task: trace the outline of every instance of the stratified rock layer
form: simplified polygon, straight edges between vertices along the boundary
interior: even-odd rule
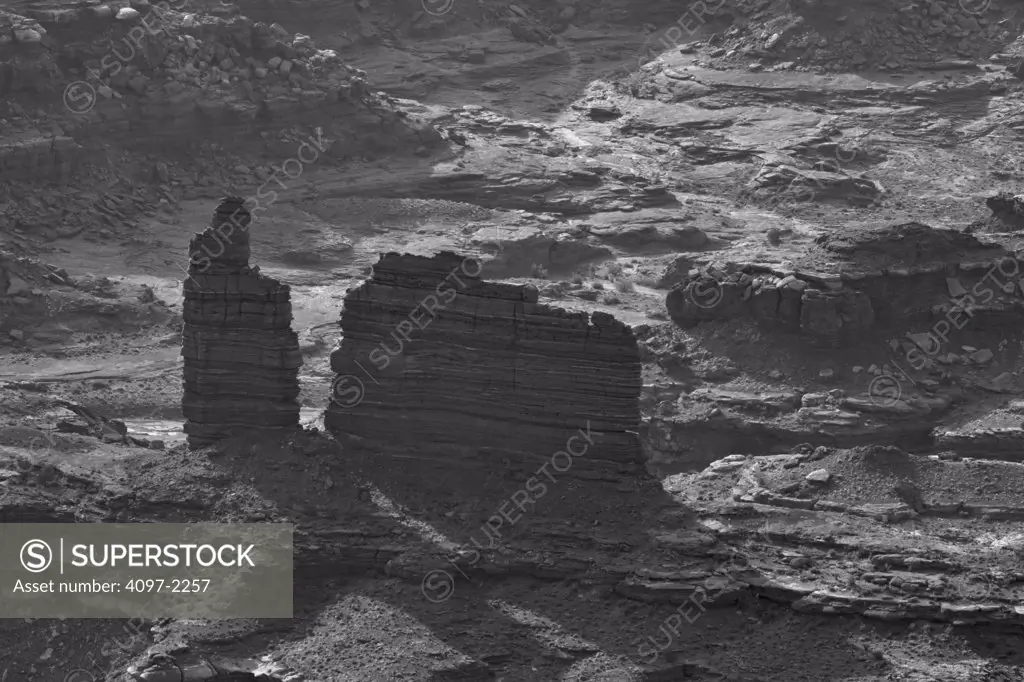
[[[297,335],[291,329],[290,288],[248,266],[250,217],[240,198],[228,197],[218,206],[210,228],[195,235],[190,244],[189,277],[184,284],[184,325],[183,330],[184,384],[183,413],[190,446],[209,444],[242,429],[297,427],[299,418],[297,370],[302,364]]]
[[[638,471],[641,458],[638,434],[640,421],[641,361],[632,329],[606,313],[569,312],[539,304],[535,287],[481,281],[481,263],[447,252],[431,258],[390,253],[381,257],[369,280],[348,294],[340,323],[345,337],[331,356],[331,368],[337,373],[324,426],[343,442],[374,450],[465,466],[540,468],[569,447],[576,452],[570,467],[561,454],[554,467],[574,476],[615,478]]]
[[[21,134],[6,136],[8,138],[0,142],[0,180],[15,180],[20,181],[37,180],[66,181],[76,168],[80,147],[72,138],[65,136],[55,136],[45,137],[41,135]]]
[[[832,346],[860,344],[868,331],[898,326],[917,318],[935,318],[946,328],[962,329],[971,319],[975,328],[1016,326],[1024,309],[1024,286],[1020,278],[1024,256],[996,244],[984,244],[974,237],[954,230],[938,230],[919,223],[904,223],[870,233],[818,237],[819,254],[834,262],[820,268],[809,257],[810,266],[785,267],[755,263],[714,264],[681,272],[684,261],[672,265],[664,280],[675,284],[666,298],[667,311],[674,322],[687,328],[708,320],[746,318],[802,334],[814,342]]]

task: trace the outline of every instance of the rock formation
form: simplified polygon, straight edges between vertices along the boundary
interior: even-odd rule
[[[0,10],[0,48],[5,60],[0,71],[0,96],[11,98],[11,111],[0,111],[0,117],[7,119],[8,154],[19,157],[4,163],[3,173],[11,176],[23,166],[32,171],[31,178],[55,176],[74,156],[84,154],[72,140],[75,131],[116,131],[155,137],[175,133],[204,136],[212,125],[235,126],[249,131],[276,119],[322,127],[324,136],[340,142],[332,153],[345,154],[357,150],[412,150],[441,143],[439,133],[369,85],[365,72],[343,63],[334,50],[317,48],[312,38],[239,15],[235,6],[205,15],[185,2],[171,0],[121,8],[106,4],[24,8],[25,16]],[[47,150],[54,135],[49,126],[38,128],[13,99],[15,95],[47,92],[64,101],[53,151]],[[54,155],[31,167],[21,157]]]
[[[839,169],[802,169],[782,163],[772,162],[765,164],[749,184],[754,196],[771,197],[774,204],[792,203],[797,204],[810,201],[829,201],[844,200],[855,206],[868,206],[877,204],[885,194],[885,188],[876,181],[863,177],[853,176]]]
[[[1000,192],[986,200],[987,205],[993,213],[993,216],[1002,220],[1016,229],[1020,229],[1024,224],[1024,195],[1014,195],[1008,192]]]
[[[732,272],[710,268],[691,272],[690,277],[672,290],[665,301],[671,318],[682,326],[690,326],[704,320],[738,317],[748,317],[775,325],[784,330],[799,331],[830,344],[854,341],[876,321],[870,298],[864,292],[842,288],[829,281],[812,282],[804,273],[790,273],[753,265],[734,267]]]
[[[368,281],[348,293],[341,319],[345,337],[331,355],[331,369],[337,373],[324,426],[346,444],[464,466],[504,462],[508,467],[537,469],[553,461],[557,452],[574,452],[552,466],[573,476],[616,479],[624,474],[638,473],[641,459],[638,433],[640,421],[641,361],[632,329],[606,313],[569,312],[539,304],[536,288],[481,280],[482,263],[448,252],[430,258],[392,253],[382,256]]]
[[[665,278],[678,281],[665,300],[668,311],[674,322],[686,328],[707,320],[745,317],[806,335],[810,340],[833,346],[860,342],[867,330],[887,328],[925,317],[929,327],[936,319],[944,330],[963,328],[968,320],[976,328],[1004,325],[1024,311],[1024,288],[1021,284],[1021,263],[1015,252],[952,230],[937,230],[918,223],[907,223],[852,237],[822,238],[803,263],[778,266],[750,263],[731,263],[692,268],[684,276],[674,264]],[[827,272],[819,264],[826,258],[831,261]]]
[[[190,446],[199,446],[221,439],[240,429],[296,427],[299,419],[297,370],[302,364],[297,335],[291,329],[290,288],[248,266],[250,252],[248,228],[251,218],[240,197],[226,197],[217,208],[210,228],[192,238],[189,249],[189,276],[184,285],[183,339],[184,375],[183,415]]]
[[[76,169],[78,158],[81,148],[72,138],[65,136],[45,136],[41,134],[20,134],[0,142],[0,181],[16,181],[23,182],[33,180],[60,182],[66,181]]]

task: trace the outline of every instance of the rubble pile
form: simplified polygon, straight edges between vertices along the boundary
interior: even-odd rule
[[[0,10],[0,49],[7,55],[13,53],[17,46],[27,51],[34,46],[41,46],[47,33],[45,29],[34,19],[4,10]]]
[[[318,49],[310,36],[290,33],[278,24],[255,21],[238,14],[237,7],[227,6],[214,14],[191,13],[186,6],[137,2],[137,7],[119,7],[109,4],[53,9],[25,10],[29,16],[8,15],[11,26],[34,25],[45,38],[41,45],[11,44],[10,74],[0,84],[9,99],[0,114],[12,121],[12,130],[31,137],[46,136],[56,122],[61,135],[86,131],[101,132],[110,129],[166,133],[209,130],[210,123],[234,125],[306,116],[311,111],[332,107],[354,134],[341,135],[353,149],[373,145],[413,149],[439,140],[439,135],[428,126],[415,126],[390,98],[369,88],[365,72],[342,63],[333,50]],[[33,93],[51,93],[54,110],[29,109],[39,104]]]
[[[507,467],[524,468],[546,465],[557,452],[571,448],[577,456],[567,475],[615,479],[640,472],[640,447],[637,433],[640,421],[641,360],[631,328],[606,313],[575,313],[539,304],[535,287],[488,282],[480,278],[482,263],[446,251],[432,258],[391,253],[382,256],[368,281],[348,293],[340,323],[345,336],[331,355],[331,369],[337,374],[324,426],[341,441],[360,447],[405,452],[411,457],[461,465],[505,460]]]
[[[269,25],[237,15],[228,17],[188,13],[183,6],[180,12],[164,3],[146,4],[133,8],[120,8],[107,4],[62,9],[28,10],[29,18],[21,18],[49,37],[49,43],[56,56],[74,65],[68,69],[71,74],[80,76],[105,99],[120,99],[129,92],[142,93],[153,87],[149,79],[159,76],[179,83],[210,87],[266,80],[265,87],[255,86],[253,92],[266,90],[275,84],[304,88],[317,88],[310,77],[327,71],[356,72],[352,69],[345,70],[333,50],[319,50],[308,36],[291,34],[278,24]]]
[[[46,265],[28,257],[17,257],[10,253],[0,251],[0,296],[11,297],[28,294],[38,286],[45,286],[46,281],[57,284],[70,284],[70,279],[66,271],[51,265]]]
[[[302,363],[297,334],[291,330],[292,316],[289,287],[259,273],[258,267],[249,267],[249,225],[252,219],[239,197],[226,197],[217,208],[210,228],[195,235],[190,244],[189,278],[185,281],[182,344],[184,363],[184,395],[182,405],[189,445],[194,447],[217,441],[241,429],[297,427],[299,416],[297,372]]]

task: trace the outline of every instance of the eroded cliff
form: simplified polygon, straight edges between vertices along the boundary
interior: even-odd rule
[[[691,269],[673,288],[666,298],[667,311],[675,323],[687,328],[708,320],[747,318],[830,345],[857,345],[869,331],[896,327],[911,320],[938,318],[945,332],[962,329],[968,319],[981,318],[977,326],[997,327],[1011,326],[1024,305],[1017,250],[982,242],[975,237],[952,230],[935,229],[919,223],[905,223],[855,237],[833,236],[822,238],[799,260],[780,266],[755,263],[731,263]]]
[[[368,281],[348,293],[341,319],[344,339],[331,356],[331,369],[337,374],[324,426],[343,442],[443,462],[474,465],[504,463],[506,467],[529,468],[553,462],[553,454],[570,448],[577,453],[553,466],[576,476],[617,478],[640,470],[639,426],[640,420],[641,360],[632,330],[609,314],[565,311],[540,304],[534,287],[490,282],[481,279],[483,264],[447,251],[432,258],[391,253],[382,256]]]

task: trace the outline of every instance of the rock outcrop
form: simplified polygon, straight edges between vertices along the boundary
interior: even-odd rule
[[[863,177],[854,176],[840,170],[804,169],[781,163],[766,163],[749,184],[754,196],[772,198],[773,203],[800,203],[812,201],[833,201],[844,200],[853,206],[867,206],[876,205],[886,193],[884,187],[876,181]]]
[[[32,335],[28,331],[47,324],[48,318],[61,309],[60,299],[54,292],[55,285],[68,291],[77,285],[64,269],[27,257],[17,257],[12,253],[0,250],[0,345],[11,341],[20,342]],[[109,305],[109,300],[101,299],[99,305]],[[97,313],[97,308],[91,308],[88,313]]]
[[[731,272],[714,268],[693,271],[687,280],[676,286],[668,295],[666,302],[670,317],[682,326],[690,326],[704,320],[745,317],[775,325],[784,330],[799,331],[828,344],[856,341],[862,333],[874,325],[875,313],[868,295],[861,291],[843,288],[840,281],[813,282],[797,273],[789,273],[754,265],[733,267]]]
[[[58,182],[65,182],[75,170],[81,147],[72,138],[65,136],[50,136],[23,134],[0,142],[0,181],[29,181],[34,180]]]
[[[297,371],[302,363],[297,334],[291,330],[290,288],[248,266],[250,252],[248,228],[251,218],[240,197],[226,197],[217,208],[210,228],[192,238],[189,249],[189,276],[184,285],[183,339],[184,375],[183,417],[190,446],[200,446],[224,438],[241,429],[297,427],[299,418]]]
[[[992,212],[994,217],[1003,221],[1015,229],[1021,229],[1024,225],[1024,195],[1016,195],[1006,192],[1001,192],[991,197],[987,198],[986,203]]]
[[[633,330],[606,313],[569,312],[539,304],[536,288],[481,280],[482,263],[448,252],[429,257],[388,253],[375,265],[371,279],[348,293],[341,319],[344,339],[331,355],[331,368],[337,374],[325,420],[326,429],[351,446],[463,466],[487,466],[538,469],[546,465],[573,476],[613,479],[640,472],[641,457],[638,433],[640,421],[641,362]]]
[[[938,319],[944,331],[963,328],[969,321],[975,328],[1012,325],[1024,311],[1024,288],[1021,284],[1021,261],[1017,253],[996,245],[983,245],[976,239],[950,230],[935,230],[925,225],[910,223],[881,230],[865,238],[863,233],[849,243],[830,237],[818,240],[820,249],[807,256],[808,265],[777,266],[753,263],[731,263],[692,268],[685,276],[679,271],[665,274],[678,282],[666,298],[667,311],[676,323],[686,328],[707,320],[745,317],[805,335],[814,341],[833,346],[859,342],[869,329],[886,329],[919,318]],[[827,271],[820,267],[821,255],[833,261]]]
[[[937,428],[934,435],[936,449],[959,456],[967,456],[978,459],[989,459],[1016,462],[1024,462],[1024,428],[1013,426],[976,429],[964,428],[950,430]]]

